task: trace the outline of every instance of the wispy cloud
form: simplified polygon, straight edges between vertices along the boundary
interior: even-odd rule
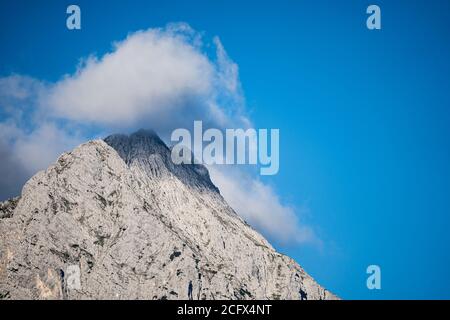
[[[301,222],[301,212],[296,211],[293,207],[282,203],[274,188],[269,185],[265,184],[256,177],[235,167],[230,168],[217,166],[209,168],[212,181],[219,186],[222,195],[236,212],[251,225],[258,230],[263,230],[264,234],[271,239],[276,241],[281,244],[297,243],[295,244],[308,243],[320,244],[320,240],[311,227]]]

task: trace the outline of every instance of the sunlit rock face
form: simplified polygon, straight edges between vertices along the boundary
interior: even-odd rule
[[[335,299],[334,295],[317,284],[294,260],[275,251],[265,239],[242,220],[225,201],[210,179],[207,169],[200,165],[174,165],[170,158],[170,151],[154,132],[141,130],[131,135],[114,135],[102,140],[90,141],[59,157],[55,164],[37,174],[26,183],[21,196],[0,204],[0,299],[188,299],[188,283],[192,281],[192,299]]]

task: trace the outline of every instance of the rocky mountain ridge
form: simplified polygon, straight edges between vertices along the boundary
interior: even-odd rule
[[[131,135],[112,135],[103,140],[90,141],[59,157],[56,163],[33,177],[24,185],[21,196],[0,204],[0,298],[15,299],[188,299],[188,283],[192,282],[193,299],[336,299],[334,295],[319,285],[292,259],[275,251],[265,239],[242,220],[225,201],[210,179],[207,169],[200,165],[174,165],[170,159],[170,150],[153,131],[141,130]]]

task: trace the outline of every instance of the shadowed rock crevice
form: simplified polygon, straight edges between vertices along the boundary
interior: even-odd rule
[[[0,202],[0,219],[4,218],[8,218],[12,217],[14,211],[20,199],[20,197],[16,197],[11,199],[10,199],[3,202]]]

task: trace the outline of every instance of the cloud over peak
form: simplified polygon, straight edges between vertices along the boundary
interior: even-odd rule
[[[110,125],[120,128],[135,125],[145,119],[147,126],[152,126],[156,131],[167,130],[160,124],[170,124],[174,128],[187,121],[191,122],[200,115],[208,115],[209,121],[217,125],[230,120],[224,115],[229,106],[221,105],[220,96],[232,97],[233,101],[227,101],[234,104],[240,98],[237,90],[238,84],[237,66],[228,58],[220,40],[216,37],[214,41],[217,48],[217,64],[204,53],[200,34],[191,29],[187,24],[172,24],[165,28],[140,31],[130,34],[125,40],[114,43],[114,50],[99,58],[92,56],[84,60],[75,74],[67,76],[49,88],[48,93],[41,102],[42,106],[48,108],[59,117],[81,122],[90,122],[95,124]],[[172,121],[160,121],[160,119],[172,119]]]
[[[46,167],[63,152],[70,150],[83,141],[119,131],[133,131],[141,127],[153,129],[165,139],[174,128],[192,128],[194,120],[202,120],[205,127],[226,128],[244,128],[252,126],[245,109],[245,100],[240,83],[238,65],[230,58],[218,36],[205,44],[202,35],[183,22],[160,28],[155,28],[131,33],[126,39],[114,43],[112,50],[100,57],[92,56],[82,59],[75,73],[63,76],[59,81],[51,83],[21,75],[13,75],[0,78],[0,153],[3,157],[0,172],[12,172],[5,183],[0,184],[0,198],[11,196],[19,188],[13,183],[22,184],[25,178]],[[242,217],[263,233],[282,242],[302,243],[315,240],[314,235],[310,228],[299,223],[297,215],[293,209],[282,204],[274,189],[265,185],[243,169],[237,168],[231,175],[224,166],[211,167],[213,179],[226,199]]]

